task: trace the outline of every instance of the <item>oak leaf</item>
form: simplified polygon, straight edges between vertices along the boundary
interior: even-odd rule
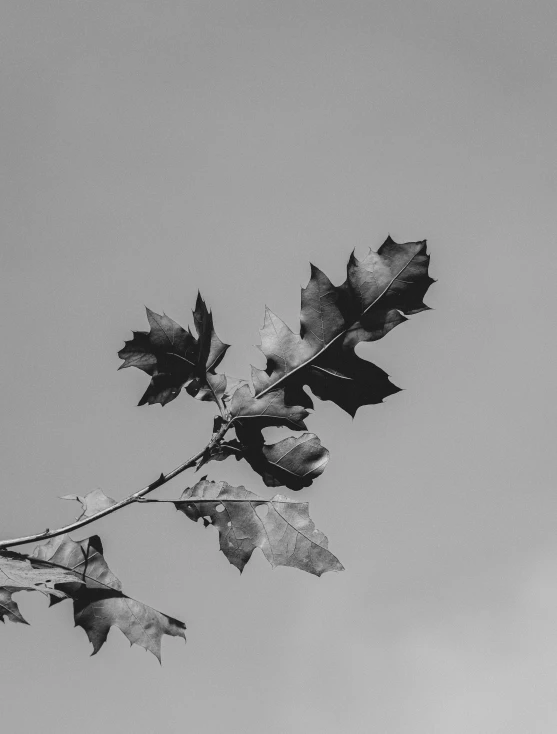
[[[276,495],[269,501],[241,487],[233,487],[224,482],[216,483],[202,479],[193,487],[185,489],[175,506],[195,522],[201,518],[218,529],[220,538],[220,547],[230,563],[242,571],[255,549],[259,547],[273,568],[280,565],[295,567],[318,576],[328,571],[341,571],[344,567],[329,550],[327,537],[317,529],[309,516],[309,506],[307,502],[296,502],[282,495]]]
[[[252,468],[261,475],[266,485],[270,487],[286,486],[293,490],[300,490],[311,485],[312,481],[323,472],[329,460],[329,451],[321,445],[320,439],[314,433],[305,433],[300,436],[291,436],[272,444],[266,444],[258,425],[240,424],[235,426],[241,449],[236,454],[236,459],[245,458]]]
[[[310,281],[302,291],[300,333],[296,334],[267,308],[261,335],[261,349],[267,359],[266,370],[252,370],[256,397],[261,398],[281,386],[285,389],[286,403],[312,408],[313,404],[303,387],[308,386],[316,396],[324,400],[331,400],[353,416],[361,405],[378,403],[400,389],[391,383],[383,370],[356,355],[353,348],[361,341],[373,341],[382,337],[398,324],[406,320],[405,314],[414,314],[427,309],[422,299],[433,280],[427,274],[429,260],[425,241],[397,244],[389,237],[377,252],[372,252],[361,262],[352,255],[348,264],[346,282],[336,288],[323,272],[312,265]]]
[[[84,584],[80,586],[64,583],[57,588],[73,599],[75,624],[83,628],[93,646],[93,654],[97,653],[106,640],[111,626],[117,626],[132,644],[136,644],[153,653],[161,661],[161,635],[185,637],[185,624],[158,611],[124,594],[121,583],[108,566],[104,558],[101,540],[97,535],[77,542],[66,535],[51,539],[35,549],[33,557],[71,569]]]
[[[201,400],[213,400],[222,406],[222,400],[226,387],[225,377],[214,372],[229,346],[219,339],[214,329],[212,315],[199,293],[193,315],[198,338],[194,337],[190,329],[185,329],[165,314],[161,316],[147,308],[147,318],[151,328],[149,332],[133,332],[133,339],[125,342],[125,346],[117,354],[124,361],[119,369],[135,366],[151,376],[151,382],[138,405],[159,403],[163,406],[176,398],[183,387],[187,387],[189,393]]]
[[[125,342],[125,346],[117,354],[124,361],[119,369],[135,366],[151,376],[151,381],[138,405],[159,403],[164,405],[177,397],[182,387],[192,378],[197,356],[197,342],[190,330],[184,330],[180,325],[164,314],[160,315],[147,308],[146,312],[150,328],[149,332],[133,332],[134,338]]]

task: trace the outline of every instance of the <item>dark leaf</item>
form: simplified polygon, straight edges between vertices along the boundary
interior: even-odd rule
[[[202,400],[213,400],[222,407],[222,400],[226,391],[226,377],[215,373],[216,368],[223,358],[228,346],[219,339],[214,329],[212,316],[199,293],[193,316],[198,338],[194,337],[189,329],[185,330],[168,316],[157,314],[147,308],[147,316],[151,328],[150,332],[134,332],[134,338],[126,342],[124,348],[117,354],[124,361],[120,369],[131,366],[138,367],[151,376],[151,383],[138,405],[159,403],[163,406],[175,398],[184,386],[192,396]]]
[[[258,428],[251,425],[238,424],[236,430],[242,449],[242,453],[237,454],[237,458],[245,458],[253,469],[261,475],[266,485],[271,487],[286,486],[293,490],[300,490],[311,485],[312,481],[323,472],[329,459],[329,451],[321,445],[320,439],[314,433],[306,433],[296,437],[288,437],[274,444],[265,444],[263,436]]]
[[[195,327],[198,334],[198,355],[199,377],[208,372],[213,372],[222,360],[229,346],[221,341],[215,332],[211,313],[207,308],[205,303],[199,292],[198,294],[195,309],[193,313]]]
[[[196,365],[194,371],[195,377],[187,386],[188,393],[197,399],[205,401],[215,401],[221,408],[227,389],[227,377],[223,374],[214,373],[216,368],[222,360],[229,346],[221,341],[214,330],[212,315],[198,292],[196,307],[193,313],[195,327],[198,335],[198,341]]]
[[[262,451],[267,463],[267,468],[263,477],[266,485],[275,487],[284,485],[295,490],[309,486],[315,478],[323,472],[329,460],[329,451],[321,445],[320,439],[314,433],[305,433],[297,437],[288,437],[274,444],[264,445]]]
[[[308,503],[296,502],[278,494],[270,500],[266,500],[241,487],[233,487],[224,482],[218,483],[202,480],[184,491],[176,507],[194,521],[205,517],[219,530],[220,547],[230,563],[242,571],[255,549],[259,547],[272,566],[291,566],[319,576],[327,571],[341,571],[343,567],[335,556],[328,550],[328,541],[325,535],[316,529],[309,515]]]
[[[117,504],[115,500],[105,495],[101,489],[95,489],[83,496],[71,494],[63,496],[60,499],[69,500],[74,500],[81,503],[83,510],[81,514],[77,519],[78,520],[84,517],[90,517],[103,510],[115,504]]]
[[[306,395],[302,385],[309,386],[314,395],[324,400],[333,401],[352,416],[364,405],[381,403],[387,397],[401,390],[389,380],[389,375],[370,361],[358,357],[353,349],[346,348],[339,342],[333,344],[317,359],[300,372],[294,374],[288,388],[288,393],[291,399],[300,399]]]
[[[132,366],[137,367],[151,376],[151,382],[138,405],[159,403],[164,405],[177,397],[182,387],[192,378],[197,361],[197,342],[189,330],[185,330],[166,315],[159,315],[147,308],[147,317],[151,328],[150,332],[134,332],[134,338],[126,342],[124,347],[117,354],[124,361],[120,369]]]
[[[428,288],[435,281],[428,276],[429,257],[427,254],[425,241],[397,244],[389,236],[377,253],[370,250],[366,258],[359,262],[352,252],[347,269],[347,280],[339,289],[339,306],[347,322],[352,324],[345,337],[344,342],[355,346],[359,341],[374,341],[381,338],[398,324],[407,320],[403,314],[412,315],[428,309],[423,300]]]
[[[312,407],[311,400],[304,390],[306,385],[321,399],[333,401],[353,416],[361,405],[377,403],[398,390],[389,380],[387,374],[374,365],[356,356],[353,348],[361,341],[373,341],[382,337],[398,324],[406,320],[404,314],[413,314],[424,310],[423,297],[432,281],[427,272],[429,260],[424,242],[397,244],[389,237],[377,253],[372,252],[361,262],[352,255],[348,264],[348,278],[342,286],[336,288],[321,271],[312,265],[310,281],[302,293],[300,334],[295,334],[275,315],[267,309],[261,336],[261,349],[267,358],[266,370],[254,370],[253,379],[257,399],[261,399],[279,387],[285,390],[285,404]]]
[[[108,567],[104,558],[102,544],[98,536],[93,536],[77,543],[65,535],[52,539],[35,549],[34,557],[72,569],[85,584],[80,587],[70,584],[63,584],[60,588],[74,599],[74,617],[76,625],[83,628],[93,646],[94,655],[105,642],[111,626],[117,626],[132,644],[137,644],[153,653],[160,660],[162,634],[185,637],[185,624],[125,595],[122,591],[121,583]]]

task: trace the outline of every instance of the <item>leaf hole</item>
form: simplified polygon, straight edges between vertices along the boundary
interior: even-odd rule
[[[225,509],[224,505],[220,504],[216,506],[216,511],[220,513],[224,511]]]

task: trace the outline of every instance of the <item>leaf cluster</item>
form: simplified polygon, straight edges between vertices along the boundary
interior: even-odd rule
[[[257,547],[272,566],[291,566],[320,577],[326,571],[343,571],[342,563],[329,551],[327,537],[314,527],[307,504],[279,494],[268,500],[244,488],[202,479],[175,500],[152,500],[144,496],[186,469],[233,457],[247,462],[269,488],[284,486],[297,492],[310,485],[325,470],[330,454],[315,434],[308,431],[306,420],[314,406],[313,397],[333,402],[353,418],[360,407],[379,403],[399,390],[380,367],[356,354],[357,344],[379,340],[411,315],[428,309],[422,299],[433,281],[428,274],[429,259],[425,241],[397,244],[389,237],[376,253],[372,251],[362,260],[350,255],[345,282],[335,287],[324,273],[312,264],[310,279],[301,294],[300,328],[297,334],[267,307],[261,332],[261,350],[266,359],[265,369],[251,368],[251,384],[218,371],[229,347],[216,334],[212,315],[199,293],[193,315],[194,333],[168,317],[146,309],[150,331],[136,331],[119,352],[123,368],[134,366],[147,374],[151,379],[138,405],[168,404],[184,391],[192,397],[216,405],[213,434],[206,448],[176,469],[119,503],[97,489],[83,496],[72,494],[62,498],[79,502],[83,510],[72,527],[77,528],[133,502],[171,503],[189,519],[218,530],[220,550],[241,573]],[[121,583],[106,563],[100,538],[95,535],[76,542],[63,529],[0,543],[0,619],[27,624],[11,595],[21,591],[38,591],[50,597],[51,606],[65,600],[72,600],[75,625],[84,628],[96,654],[106,640],[110,627],[117,626],[130,641],[160,657],[162,635],[185,637],[185,624],[125,594]],[[287,428],[293,433],[276,443],[267,444],[262,431],[271,426]],[[38,539],[47,539],[28,556],[5,548]]]
[[[309,284],[301,291],[300,333],[294,332],[267,307],[261,332],[261,350],[267,361],[265,369],[252,368],[252,390],[246,380],[237,380],[216,371],[229,346],[221,341],[215,332],[212,315],[199,293],[193,316],[197,337],[165,315],[161,316],[147,309],[150,332],[136,332],[119,353],[123,367],[135,366],[148,373],[152,379],[139,404],[166,404],[178,396],[182,388],[195,398],[216,403],[219,410],[218,426],[224,423],[235,432],[235,438],[220,443],[204,456],[202,464],[212,460],[221,461],[229,456],[246,460],[268,486],[301,490],[322,473],[329,459],[329,454],[315,434],[309,433],[289,437],[271,445],[265,443],[262,430],[270,426],[283,426],[298,432],[307,430],[305,421],[314,405],[307,388],[319,399],[332,401],[353,417],[361,406],[379,403],[399,390],[381,368],[357,355],[354,348],[360,343],[377,341],[412,315],[428,309],[422,300],[432,281],[428,273],[429,258],[425,241],[397,244],[389,236],[381,247],[359,261],[353,252],[348,262],[346,280],[335,287],[326,275],[312,264]]]

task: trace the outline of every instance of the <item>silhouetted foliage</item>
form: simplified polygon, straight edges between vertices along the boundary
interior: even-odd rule
[[[73,599],[75,625],[83,627],[96,653],[105,642],[111,626],[119,627],[128,639],[160,657],[162,635],[185,637],[185,624],[123,594],[121,583],[107,566],[98,535],[75,543],[66,533],[135,502],[164,502],[143,497],[185,470],[232,457],[247,462],[269,488],[282,486],[297,491],[309,486],[325,469],[330,454],[315,434],[307,432],[306,420],[314,404],[307,388],[319,399],[332,401],[352,416],[364,405],[379,403],[399,390],[381,368],[355,354],[357,343],[379,340],[409,316],[428,309],[422,299],[433,281],[428,274],[429,259],[425,241],[397,244],[389,237],[378,251],[359,261],[352,252],[347,267],[347,279],[337,287],[313,264],[308,285],[302,290],[300,332],[296,333],[267,308],[261,335],[261,349],[267,360],[265,369],[252,368],[253,390],[246,380],[233,379],[217,370],[229,347],[216,334],[211,313],[198,293],[193,320],[197,336],[168,317],[146,309],[150,331],[135,332],[119,353],[123,368],[135,366],[152,378],[138,405],[166,404],[178,397],[182,389],[197,399],[214,403],[218,410],[211,439],[204,449],[176,469],[118,503],[97,489],[84,496],[66,495],[82,505],[82,514],[67,528],[0,542],[0,618],[26,624],[11,594],[35,589],[49,596],[52,604]],[[341,571],[344,567],[328,549],[327,537],[316,529],[309,515],[309,504],[277,494],[269,501],[244,488],[202,479],[171,503],[191,519],[217,528],[222,552],[240,573],[257,547],[273,566],[291,566],[319,576],[327,571]],[[273,444],[266,444],[262,431],[272,425],[298,432]],[[46,539],[29,555],[6,550],[10,547]]]

